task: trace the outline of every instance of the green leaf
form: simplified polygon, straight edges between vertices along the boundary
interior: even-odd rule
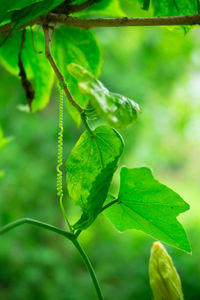
[[[76,79],[69,75],[67,68],[67,64],[74,63],[80,64],[89,70],[93,74],[97,77],[100,73],[101,61],[101,55],[100,51],[95,35],[91,31],[69,27],[63,26],[57,29],[56,28],[54,35],[53,52],[56,62],[64,77],[69,86],[70,91],[74,97],[81,107],[86,108],[88,104],[89,98],[85,96],[81,95],[78,89],[78,83]],[[68,101],[68,109],[74,120],[75,120],[78,126],[81,122],[81,117],[75,108],[71,106]]]
[[[50,11],[65,1],[63,0],[45,0],[35,3],[32,4],[20,10],[18,10],[14,11],[11,19],[14,24],[14,29],[15,29],[28,22],[44,14],[45,13]]]
[[[71,63],[67,68],[70,74],[74,76],[78,81],[80,90],[83,94],[87,94],[91,96],[92,104],[96,110],[99,115],[107,122],[112,126],[117,129],[123,129],[135,122],[140,112],[140,108],[138,104],[132,100],[126,97],[116,93],[112,93],[98,80],[89,72],[81,66]]]
[[[0,177],[1,179],[4,175],[4,173],[1,169],[0,171]]]
[[[82,135],[72,151],[66,163],[67,173],[67,183],[69,194],[75,203],[80,206],[83,212],[81,219],[73,226],[77,229],[85,229],[93,222],[101,210],[103,204],[107,196],[108,190],[114,173],[117,167],[119,159],[122,153],[124,145],[121,137],[117,131],[106,126],[99,126],[94,130],[93,135],[86,131]]]
[[[148,10],[150,5],[150,0],[143,0],[143,7],[142,7],[144,10]]]
[[[119,231],[123,231],[129,229],[134,229],[141,230],[159,240],[188,252],[192,251],[191,250],[186,234],[183,228],[176,218],[179,214],[184,212],[189,209],[189,205],[175,192],[166,186],[155,180],[150,170],[150,169],[144,167],[140,168],[129,169],[124,166],[121,170],[121,181],[120,190],[118,198],[118,203],[111,206],[104,211],[106,215]]]
[[[34,34],[34,45],[33,47],[32,35],[30,30],[26,30],[26,37],[24,47],[22,54],[22,58],[23,62],[28,78],[32,79],[35,92],[35,97],[32,103],[32,111],[42,110],[47,104],[49,100],[52,87],[54,80],[54,74],[51,67],[49,63],[45,57],[44,44],[44,38],[41,32],[37,32],[37,38]],[[19,73],[18,60],[18,55],[20,50],[21,38],[22,32],[16,32],[0,49],[0,63],[10,72],[17,77]],[[42,54],[35,51],[42,51]],[[15,49],[15,51],[12,50]]]
[[[11,12],[15,10],[20,10],[27,6],[29,6],[37,2],[42,1],[40,0],[14,0],[10,1],[6,0],[1,0],[0,3],[0,23],[4,20],[7,13]]]
[[[86,15],[84,16],[91,15],[101,15],[113,17],[117,17],[125,16],[125,15],[120,6],[119,1],[120,0],[102,0],[100,1],[95,1],[98,3],[96,3],[89,8],[81,12],[76,13],[73,15],[78,16],[79,16]]]
[[[92,2],[97,2],[89,8],[88,7],[87,11],[93,11],[98,12],[99,10],[103,10],[107,8],[112,2],[117,2],[114,0],[115,1],[111,0],[95,0]]]
[[[154,11],[154,15],[159,16],[167,16],[184,15],[188,15],[197,14],[198,12],[198,1],[194,0],[193,1],[189,0],[162,0],[164,1],[156,0],[152,0],[153,9]]]
[[[155,16],[170,16],[185,15],[189,15],[198,14],[199,9],[199,5],[198,0],[166,0],[162,1],[158,0],[152,0],[153,11]],[[191,26],[180,26],[184,29],[185,33],[187,33],[193,27]],[[174,26],[175,29],[178,26]]]

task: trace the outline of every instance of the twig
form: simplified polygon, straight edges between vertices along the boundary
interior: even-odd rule
[[[92,129],[90,128],[88,123],[87,120],[87,116],[84,109],[76,102],[69,90],[66,82],[65,81],[64,77],[60,71],[53,58],[51,54],[50,45],[51,39],[50,34],[50,30],[53,30],[49,26],[43,25],[43,28],[45,36],[45,52],[46,56],[50,63],[54,71],[56,76],[60,83],[61,88],[63,89],[72,106],[74,106],[80,114],[81,116],[82,121],[87,131],[92,135],[93,133]]]
[[[31,34],[32,41],[33,51],[34,49],[35,53],[40,54],[42,53],[42,51],[38,51],[35,46],[34,34],[33,31],[32,26],[30,26]]]
[[[49,61],[54,71],[56,76],[60,83],[65,93],[71,104],[72,105],[76,108],[81,115],[85,112],[84,111],[78,104],[75,100],[70,92],[66,83],[64,77],[60,71],[53,58],[51,54],[50,45],[51,40],[50,33],[50,27],[48,26],[44,26],[43,24],[43,28],[45,36],[45,51],[46,57]]]
[[[166,26],[187,25],[200,25],[200,14],[198,15],[175,16],[165,17],[138,18],[130,18],[126,17],[118,18],[108,18],[86,19],[78,18],[69,16],[62,14],[47,13],[22,25],[19,30],[31,25],[38,24],[43,24],[55,26],[60,25],[64,25],[79,28],[88,29],[96,27],[125,27],[154,26]],[[7,35],[12,27],[12,23],[0,26],[0,33],[3,37],[7,36]]]
[[[88,29],[95,27],[113,27],[136,26],[163,26],[186,25],[195,25],[200,24],[200,15],[177,16],[171,17],[163,17],[141,18],[130,18],[126,17],[116,18],[106,18],[88,19],[84,19],[68,16],[61,14],[59,15],[51,13],[48,13],[45,18],[46,22],[49,24],[54,24],[58,25],[61,24],[74,27]],[[39,22],[43,22],[42,17]]]

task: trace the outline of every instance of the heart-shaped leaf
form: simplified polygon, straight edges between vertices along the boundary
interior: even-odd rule
[[[185,232],[183,228],[176,218],[179,214],[184,212],[189,209],[189,205],[175,192],[166,186],[155,180],[150,170],[150,169],[144,167],[140,168],[129,169],[124,166],[121,170],[121,181],[120,190],[117,203],[105,210],[105,213],[118,230],[123,231],[129,229],[134,229],[141,230],[159,240],[189,252],[192,251]]]

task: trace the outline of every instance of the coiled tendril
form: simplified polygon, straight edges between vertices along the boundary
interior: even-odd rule
[[[61,210],[66,222],[69,227],[70,231],[73,232],[73,229],[69,222],[64,208],[63,201],[63,173],[61,169],[63,165],[63,130],[64,132],[63,125],[63,104],[64,96],[63,91],[63,87],[60,83],[59,88],[59,124],[58,143],[58,147],[57,166],[56,168],[57,172],[57,196],[59,197]]]
[[[57,195],[61,198],[63,198],[63,176],[62,172],[60,168],[62,167],[63,163],[63,97],[64,97],[63,93],[63,89],[59,86],[59,124],[58,143],[58,150],[57,165],[57,169],[56,167],[57,173]]]

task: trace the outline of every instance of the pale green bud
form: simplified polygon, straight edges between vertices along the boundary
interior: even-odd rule
[[[183,300],[183,296],[180,278],[174,266],[171,258],[164,247],[160,242],[154,242],[151,251],[151,255],[149,264],[149,268],[150,284],[153,292],[154,300]]]

